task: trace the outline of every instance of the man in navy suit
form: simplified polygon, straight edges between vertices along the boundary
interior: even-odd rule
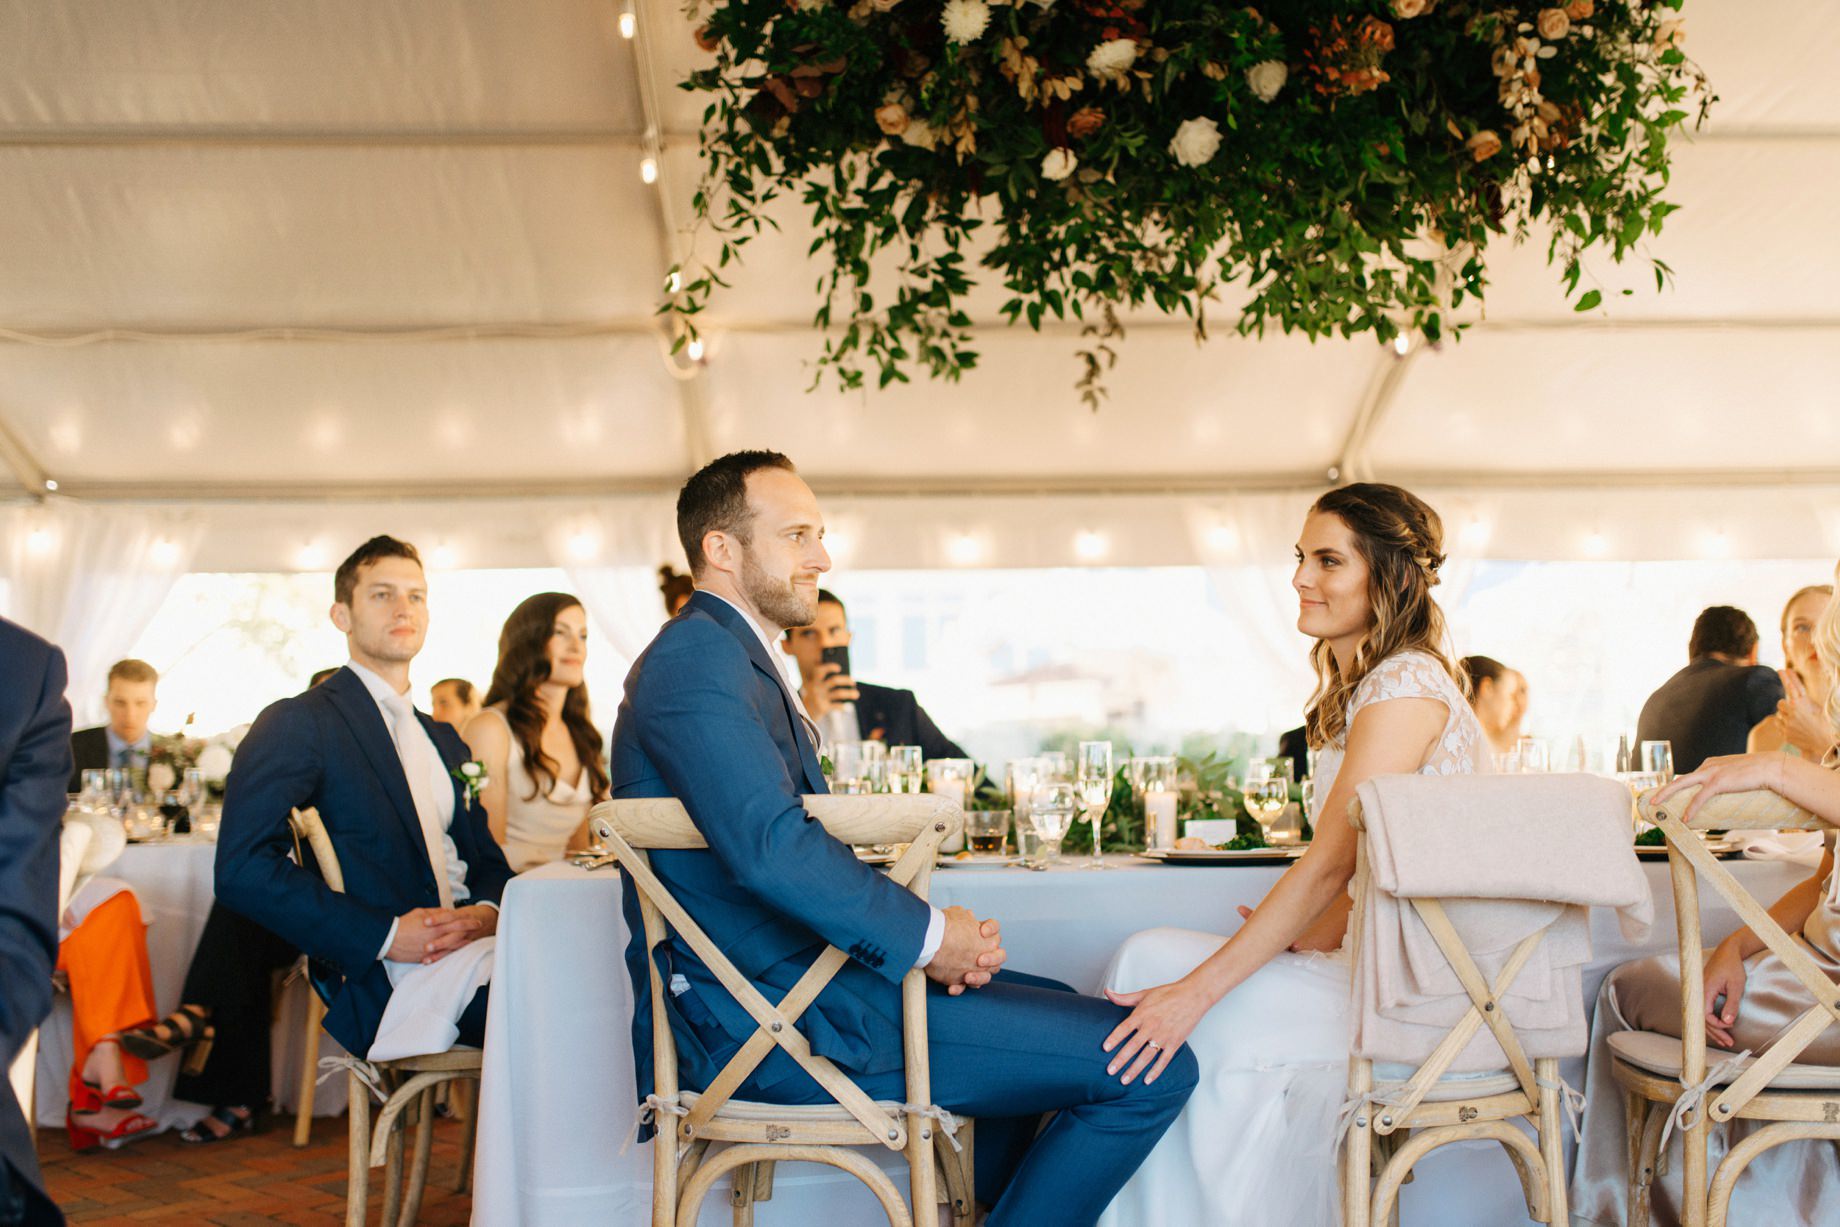
[[[428,623],[427,587],[419,557],[410,544],[379,536],[361,546],[337,569],[331,619],[347,637],[352,659],[321,685],[265,708],[243,741],[228,781],[214,873],[218,899],[309,954],[315,987],[327,1001],[326,1029],[353,1054],[369,1053],[393,993],[410,994],[427,979],[416,974],[496,930],[498,900],[512,873],[488,830],[485,812],[454,772],[472,756],[451,726],[436,723],[409,703],[409,664],[424,644]],[[288,818],[294,808],[317,809],[340,861],[346,891],[334,893],[314,870],[295,863]],[[477,1045],[483,1040],[487,988],[481,985],[452,1019],[459,1042]]]
[[[740,971],[772,1001],[782,998],[828,943],[851,958],[796,1024],[815,1052],[832,1060],[874,1098],[900,1099],[904,1092],[899,984],[910,968],[922,967],[936,990],[928,1005],[935,1102],[978,1119],[977,1190],[994,1226],[1092,1223],[1174,1120],[1195,1085],[1198,1067],[1185,1046],[1156,1078],[1115,1077],[1101,1044],[1127,1011],[1038,978],[1003,972],[998,926],[956,906],[941,913],[870,868],[805,813],[799,795],[826,791],[809,719],[776,664],[776,636],[813,620],[819,575],[829,568],[818,503],[784,456],[764,451],[723,456],[693,476],[678,497],[678,528],[698,590],[632,667],[615,727],[612,772],[615,797],[673,796],[681,800],[709,845],[706,850],[653,852],[655,872]],[[686,945],[672,939],[659,948],[685,1085],[704,1087],[757,1028]],[[634,1046],[640,1096],[652,1091],[647,957],[629,880],[627,962],[635,987]],[[744,1099],[787,1104],[823,1102],[823,1091],[777,1047],[737,1092]]]
[[[845,674],[840,665],[823,661],[825,649],[850,646],[852,636],[843,602],[829,590],[819,590],[814,623],[787,631],[781,645],[786,654],[797,660],[803,681],[799,696],[828,742],[874,740],[893,745],[919,745],[926,760],[969,757],[957,743],[942,733],[911,691],[861,682]]]
[[[64,786],[71,768],[71,713],[65,697],[66,663],[60,650],[8,620],[0,619],[0,798],[0,1077],[52,1007],[52,972],[57,959],[59,840],[65,804]],[[34,1135],[10,1086],[0,1084],[0,1227],[44,1227],[65,1221],[43,1190],[36,1158]]]

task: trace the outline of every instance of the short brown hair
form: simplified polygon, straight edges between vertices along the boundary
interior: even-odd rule
[[[1689,657],[1695,660],[1713,653],[1743,658],[1757,645],[1759,637],[1755,624],[1747,614],[1737,608],[1728,606],[1714,606],[1703,610],[1696,620],[1690,637]]]
[[[470,704],[473,700],[475,689],[472,683],[467,679],[449,677],[436,682],[431,688],[431,693],[443,686],[452,686],[455,691],[455,696],[461,704]]]
[[[156,670],[148,663],[139,659],[127,658],[117,662],[110,667],[105,684],[105,689],[117,680],[133,683],[146,683],[157,684],[159,676]]]
[[[753,472],[771,468],[797,472],[789,458],[778,452],[749,449],[724,455],[701,468],[682,486],[676,508],[678,533],[693,577],[701,574],[707,562],[702,546],[703,537],[712,530],[734,534],[744,545],[751,543],[752,512],[747,499],[746,478]]]
[[[339,566],[334,575],[335,601],[340,604],[350,605],[354,594],[358,571],[361,567],[388,557],[404,558],[422,566],[418,552],[413,545],[386,535],[380,535],[370,539],[353,551]]]

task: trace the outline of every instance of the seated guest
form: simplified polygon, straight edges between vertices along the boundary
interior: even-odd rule
[[[1474,655],[1463,658],[1459,663],[1468,681],[1470,704],[1494,753],[1506,753],[1514,750],[1522,734],[1522,724],[1528,704],[1528,686],[1522,674],[1489,657]]]
[[[436,721],[444,723],[461,731],[481,709],[481,701],[477,691],[470,681],[458,678],[447,678],[435,683],[431,690],[431,705],[430,714]]]
[[[694,590],[694,583],[690,577],[677,572],[669,564],[659,567],[660,591],[669,617],[675,617],[689,599]]]
[[[1111,1076],[1101,1044],[1127,1011],[1036,977],[996,973],[1003,960],[998,927],[957,906],[941,913],[869,867],[807,815],[800,794],[826,792],[815,740],[773,652],[774,637],[817,616],[817,577],[829,568],[818,502],[778,453],[744,452],[721,457],[692,476],[678,496],[678,528],[698,590],[632,666],[614,732],[613,776],[616,797],[678,797],[711,847],[653,854],[651,868],[717,946],[730,952],[755,989],[778,1001],[829,945],[850,955],[794,1026],[872,1098],[901,1100],[905,1092],[900,993],[906,972],[920,966],[927,976],[933,1098],[940,1107],[977,1118],[976,1195],[993,1206],[988,1227],[1042,1224],[1089,1227],[1168,1127],[1195,1086],[1196,1065],[1186,1046],[1174,1047],[1162,1077]],[[703,1089],[758,1027],[690,948],[672,937],[657,952],[672,970],[671,1016],[687,1088]],[[632,882],[627,881],[628,967],[635,985],[634,1051],[640,1099],[653,1093],[648,957]],[[826,1094],[776,1046],[736,1091],[738,1098],[779,1104],[824,1103]]]
[[[14,623],[0,617],[0,698],[0,986],[0,1068],[9,1070],[52,1007],[52,973],[56,962],[61,820],[66,808],[63,787],[70,772],[70,710],[65,698],[68,671],[61,650]],[[0,1223],[50,1227],[64,1220],[43,1189],[32,1128],[11,1089],[0,1089]]]
[[[601,752],[601,735],[590,718],[590,702],[583,678],[589,629],[584,608],[572,595],[545,592],[524,600],[509,616],[500,635],[499,656],[484,709],[462,731],[469,749],[486,768],[486,782],[479,793],[493,838],[499,842],[514,873],[553,861],[587,846],[587,812],[595,802],[606,797],[608,780]]]
[[[185,1142],[199,1144],[221,1141],[253,1131],[269,1099],[272,1078],[271,1049],[274,973],[290,967],[300,952],[268,930],[214,900],[189,966],[177,1009],[159,1021],[119,1033],[122,1046],[130,1055],[149,1061],[205,1043],[206,1051],[196,1072],[188,1065],[173,1085],[174,1098],[210,1106],[210,1113],[178,1136]],[[318,685],[338,670],[316,671],[308,688]]]
[[[327,1005],[326,1028],[350,1053],[385,1060],[482,1042],[498,900],[511,874],[472,792],[457,773],[470,756],[458,733],[412,709],[408,668],[426,639],[429,615],[425,574],[413,545],[380,535],[356,549],[335,572],[331,621],[346,636],[352,659],[321,686],[265,708],[242,743],[229,778],[218,842],[215,878],[218,899],[308,954],[310,978]],[[290,812],[315,808],[342,863],[345,892],[333,892],[313,868],[294,863]]]
[[[1775,711],[1785,692],[1775,671],[1756,665],[1758,633],[1752,620],[1740,610],[1725,605],[1706,608],[1695,621],[1689,645],[1689,664],[1664,683],[1644,704],[1638,722],[1638,741],[1669,740],[1676,772],[1684,775],[1698,768],[1705,758],[1744,753],[1751,728]]]
[[[72,897],[59,919],[57,969],[67,977],[71,1002],[73,1060],[69,1078],[67,1125],[71,1146],[79,1152],[106,1146],[113,1148],[157,1128],[157,1123],[136,1111],[144,1102],[138,1087],[148,1077],[144,1062],[123,1050],[117,1032],[152,1020],[156,1010],[143,916],[136,894],[125,881],[100,875],[124,850],[127,839],[120,823],[107,814],[73,813],[67,816],[62,856],[81,858]]]
[[[67,789],[70,793],[80,792],[83,770],[118,768],[145,771],[151,747],[149,720],[157,705],[158,674],[150,664],[133,658],[116,662],[107,673],[106,703],[109,716],[109,724],[73,732],[70,742],[75,763]]]
[[[1277,750],[1277,757],[1290,759],[1293,766],[1293,780],[1300,781],[1310,776],[1310,755],[1307,737],[1307,727],[1299,727],[1282,733],[1279,738]]]
[[[1612,971],[1599,998],[1598,1019],[1614,1018],[1612,1027],[1599,1022],[1588,1067],[1589,1101],[1574,1179],[1574,1222],[1623,1222],[1627,1151],[1624,1098],[1609,1072],[1606,1034],[1614,1029],[1634,1029],[1678,1036],[1681,1030],[1680,959],[1677,953],[1626,963]],[[1799,1016],[1817,1004],[1795,976],[1748,926],[1723,939],[1707,958],[1702,984],[1708,1047],[1762,1056]],[[1706,800],[1719,794],[1768,789],[1831,823],[1840,823],[1840,774],[1802,758],[1771,752],[1711,758],[1658,793],[1660,801],[1697,784],[1701,791],[1681,817],[1689,820]],[[1812,1223],[1833,1221],[1820,1188],[1833,1175],[1832,1150],[1783,1146],[1762,1153],[1743,1173],[1737,1195],[1745,1223]],[[1768,912],[1826,976],[1840,981],[1840,881],[1836,880],[1832,834],[1814,874],[1785,893]],[[1840,1066],[1840,1029],[1832,1026],[1794,1059],[1800,1064]],[[1822,672],[1831,680],[1840,657],[1840,609],[1831,607],[1821,623]],[[1671,1221],[1669,1181],[1656,1179],[1657,1221]],[[1709,1055],[1709,1064],[1717,1065],[1724,1054]],[[1829,737],[1840,723],[1830,716]]]
[[[818,592],[815,620],[809,625],[788,629],[780,648],[798,662],[803,681],[800,694],[809,715],[818,724],[826,744],[844,741],[876,740],[895,745],[920,745],[925,759],[970,757],[961,747],[940,731],[910,691],[858,682],[843,671],[841,666],[823,661],[824,649],[847,647],[852,639],[843,602],[828,590]]]
[[[1786,696],[1775,711],[1751,729],[1748,748],[1752,753],[1776,750],[1821,761],[1833,746],[1832,728],[1824,715],[1831,687],[1819,659],[1814,632],[1832,601],[1833,586],[1823,584],[1802,588],[1789,599],[1782,616],[1781,631],[1786,668],[1780,673]]]

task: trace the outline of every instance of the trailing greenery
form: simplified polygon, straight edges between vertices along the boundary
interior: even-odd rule
[[[709,96],[700,140],[705,172],[693,208],[719,241],[710,264],[671,271],[666,305],[685,344],[744,245],[773,226],[776,206],[796,199],[811,215],[823,371],[847,388],[909,380],[913,368],[951,380],[977,365],[966,301],[976,275],[1002,285],[1004,317],[1038,329],[1045,319],[1083,321],[1081,393],[1096,406],[1127,308],[1186,315],[1205,337],[1208,309],[1233,284],[1237,331],[1395,338],[1403,329],[1433,342],[1459,329],[1450,313],[1487,289],[1484,249],[1491,237],[1546,230],[1549,256],[1578,311],[1602,302],[1580,260],[1592,248],[1623,261],[1678,207],[1666,201],[1669,136],[1714,101],[1702,75],[1682,53],[1681,0],[1288,0],[1265,11],[1204,0],[724,0],[691,6],[697,42],[715,57],[682,85]],[[1658,287],[1670,270],[1652,260]]]

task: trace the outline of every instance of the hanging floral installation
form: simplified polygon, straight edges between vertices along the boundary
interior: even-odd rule
[[[720,242],[707,263],[671,272],[667,304],[684,345],[744,245],[770,228],[776,201],[800,199],[816,227],[818,366],[848,388],[908,380],[913,367],[953,380],[977,363],[966,300],[979,278],[1001,285],[1008,322],[1081,321],[1081,394],[1096,407],[1127,308],[1190,316],[1200,337],[1224,286],[1241,286],[1237,331],[1394,338],[1406,329],[1432,343],[1459,330],[1450,313],[1487,289],[1484,249],[1492,236],[1546,232],[1549,258],[1578,311],[1599,305],[1580,261],[1594,247],[1621,261],[1664,224],[1670,134],[1703,121],[1714,96],[1684,51],[1680,0],[1572,0],[1564,5],[1433,0],[1273,0],[1265,10],[1192,0],[727,0],[690,8],[695,41],[715,59],[683,84],[707,95],[695,216]],[[1671,270],[1653,260],[1658,288]]]

